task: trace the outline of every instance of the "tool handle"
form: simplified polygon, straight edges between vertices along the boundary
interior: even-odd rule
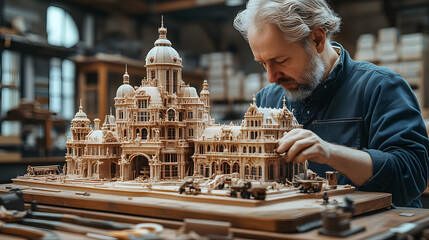
[[[14,235],[27,238],[28,239],[41,239],[45,237],[45,233],[42,231],[29,227],[23,226],[16,224],[0,223],[0,232],[5,234]]]

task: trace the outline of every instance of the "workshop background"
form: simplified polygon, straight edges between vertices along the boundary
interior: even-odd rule
[[[60,1],[41,0],[0,0],[0,183],[6,183],[16,176],[25,174],[28,165],[64,164],[66,148],[65,142],[70,133],[69,128],[71,120],[78,109],[80,99],[90,119],[101,118],[114,108],[115,91],[122,83],[122,77],[127,63],[131,85],[136,86],[146,74],[144,67],[145,56],[157,38],[162,14],[164,19],[164,25],[168,30],[167,37],[183,59],[183,79],[200,92],[203,81],[207,79],[210,86],[212,107],[211,113],[218,123],[240,122],[254,94],[268,83],[263,67],[254,61],[249,47],[238,31],[233,28],[232,23],[237,13],[244,8],[247,1],[243,0],[67,0]],[[330,5],[342,18],[341,32],[334,39],[345,47],[356,60],[364,60],[388,67],[399,73],[407,80],[417,96],[425,119],[429,117],[429,69],[428,62],[429,0],[330,0]],[[424,205],[429,207],[429,200],[423,198]]]

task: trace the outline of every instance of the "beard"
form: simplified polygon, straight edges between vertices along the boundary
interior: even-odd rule
[[[276,84],[280,85],[288,83],[294,83],[298,86],[294,89],[286,89],[285,87],[285,92],[288,99],[294,101],[298,100],[302,100],[310,96],[319,84],[323,81],[323,77],[325,72],[325,65],[322,61],[320,57],[313,55],[310,50],[309,47],[305,46],[306,52],[309,59],[309,63],[306,68],[304,76],[298,81],[292,78],[288,77],[281,78],[277,79]]]

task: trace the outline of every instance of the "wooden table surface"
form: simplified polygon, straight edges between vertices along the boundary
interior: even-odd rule
[[[364,226],[366,230],[343,239],[364,239],[387,231],[404,223],[412,223],[429,217],[429,209],[398,208],[365,215],[357,217],[352,220],[352,226]],[[39,210],[45,212],[67,213],[89,218],[100,219],[125,223],[130,223],[134,224],[141,223],[157,223],[163,225],[165,229],[160,236],[166,239],[176,239],[176,233],[183,223],[180,221],[134,216],[130,215],[87,210],[39,205]],[[235,228],[229,229],[233,234],[235,239],[320,239],[331,239],[333,238],[318,234],[318,228],[304,233],[275,233],[271,232],[254,230]],[[79,234],[56,231],[63,239],[92,239]],[[23,238],[0,234],[0,239],[14,239],[21,240]]]

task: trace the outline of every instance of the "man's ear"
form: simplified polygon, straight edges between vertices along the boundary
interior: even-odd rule
[[[323,52],[326,39],[326,33],[324,29],[319,27],[320,28],[314,28],[310,36],[311,43],[314,44],[315,47],[318,53],[319,53]]]

